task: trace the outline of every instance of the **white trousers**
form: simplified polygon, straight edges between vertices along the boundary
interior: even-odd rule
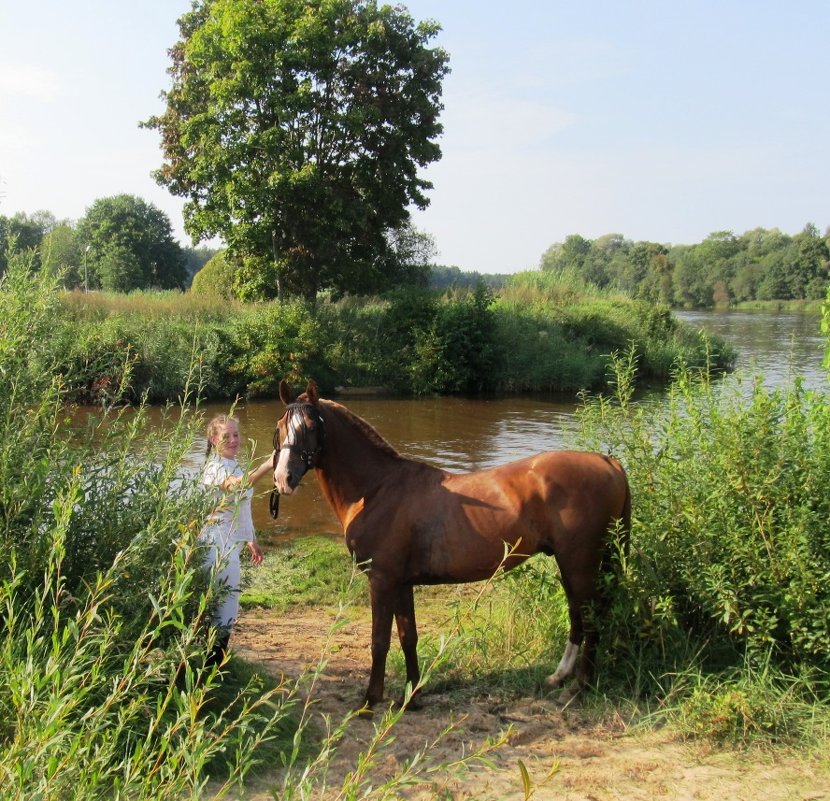
[[[206,570],[213,571],[214,585],[220,600],[215,610],[212,621],[214,626],[223,628],[229,631],[238,617],[241,577],[240,552],[243,542],[233,542],[222,545],[212,538],[202,537],[206,548],[204,565]]]

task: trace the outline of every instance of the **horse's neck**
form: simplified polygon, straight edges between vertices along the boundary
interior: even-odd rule
[[[396,467],[404,460],[368,425],[343,407],[329,402],[322,408],[326,430],[326,444],[317,473],[323,492],[342,521],[351,515],[348,508],[355,504],[361,504],[365,498],[371,496]]]

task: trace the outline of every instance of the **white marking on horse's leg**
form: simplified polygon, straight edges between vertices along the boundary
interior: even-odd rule
[[[566,646],[565,650],[556,671],[545,679],[545,685],[553,688],[561,686],[575,671],[579,650],[579,646],[569,641]]]

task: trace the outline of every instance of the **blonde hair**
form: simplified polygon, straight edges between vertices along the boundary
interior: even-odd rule
[[[217,436],[220,429],[224,427],[229,423],[233,422],[239,425],[238,419],[232,416],[224,414],[219,414],[210,420],[207,427],[207,439],[206,456],[209,456],[213,448],[213,444],[212,440]]]

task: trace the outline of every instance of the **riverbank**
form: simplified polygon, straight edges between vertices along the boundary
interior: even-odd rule
[[[326,395],[356,387],[383,387],[401,396],[568,391],[605,388],[611,354],[632,350],[637,354],[637,382],[665,383],[679,363],[725,370],[734,362],[735,352],[722,341],[678,321],[667,309],[548,273],[518,274],[496,295],[482,285],[476,289],[443,293],[409,290],[371,298],[320,299],[315,305],[298,301],[243,304],[189,294],[135,293],[131,295],[64,293],[52,334],[54,351],[74,397],[94,403],[145,398],[154,403],[174,401],[189,387],[204,399],[275,397],[279,380],[286,376],[298,383],[313,376]]]
[[[729,308],[738,311],[792,312],[814,314],[821,314],[823,306],[826,300],[770,300],[764,301],[758,300],[744,301],[733,305]]]
[[[830,797],[830,765],[826,757],[784,747],[736,748],[688,738],[671,726],[652,726],[636,710],[612,706],[594,695],[564,708],[542,692],[527,694],[484,690],[469,695],[460,687],[426,687],[421,711],[406,713],[377,751],[365,782],[379,788],[403,774],[415,755],[419,755],[420,768],[394,797],[409,799],[452,799],[456,801],[507,801],[530,798],[563,801],[669,800],[736,801],[805,801]],[[324,715],[337,726],[359,702],[368,674],[370,627],[367,609],[349,609],[348,620],[335,623],[335,602],[316,606],[297,606],[278,613],[260,609],[246,609],[232,640],[235,659],[243,659],[272,677],[296,677],[323,659],[326,668],[314,688],[313,716],[316,729],[325,730]],[[376,719],[351,718],[327,770],[328,792],[321,789],[314,799],[339,798],[346,778],[375,748]],[[279,770],[263,772],[248,785],[245,796],[248,801],[270,801],[282,778]],[[420,607],[423,630],[434,633],[441,620],[441,602]],[[487,757],[462,767],[463,758],[482,748]]]

